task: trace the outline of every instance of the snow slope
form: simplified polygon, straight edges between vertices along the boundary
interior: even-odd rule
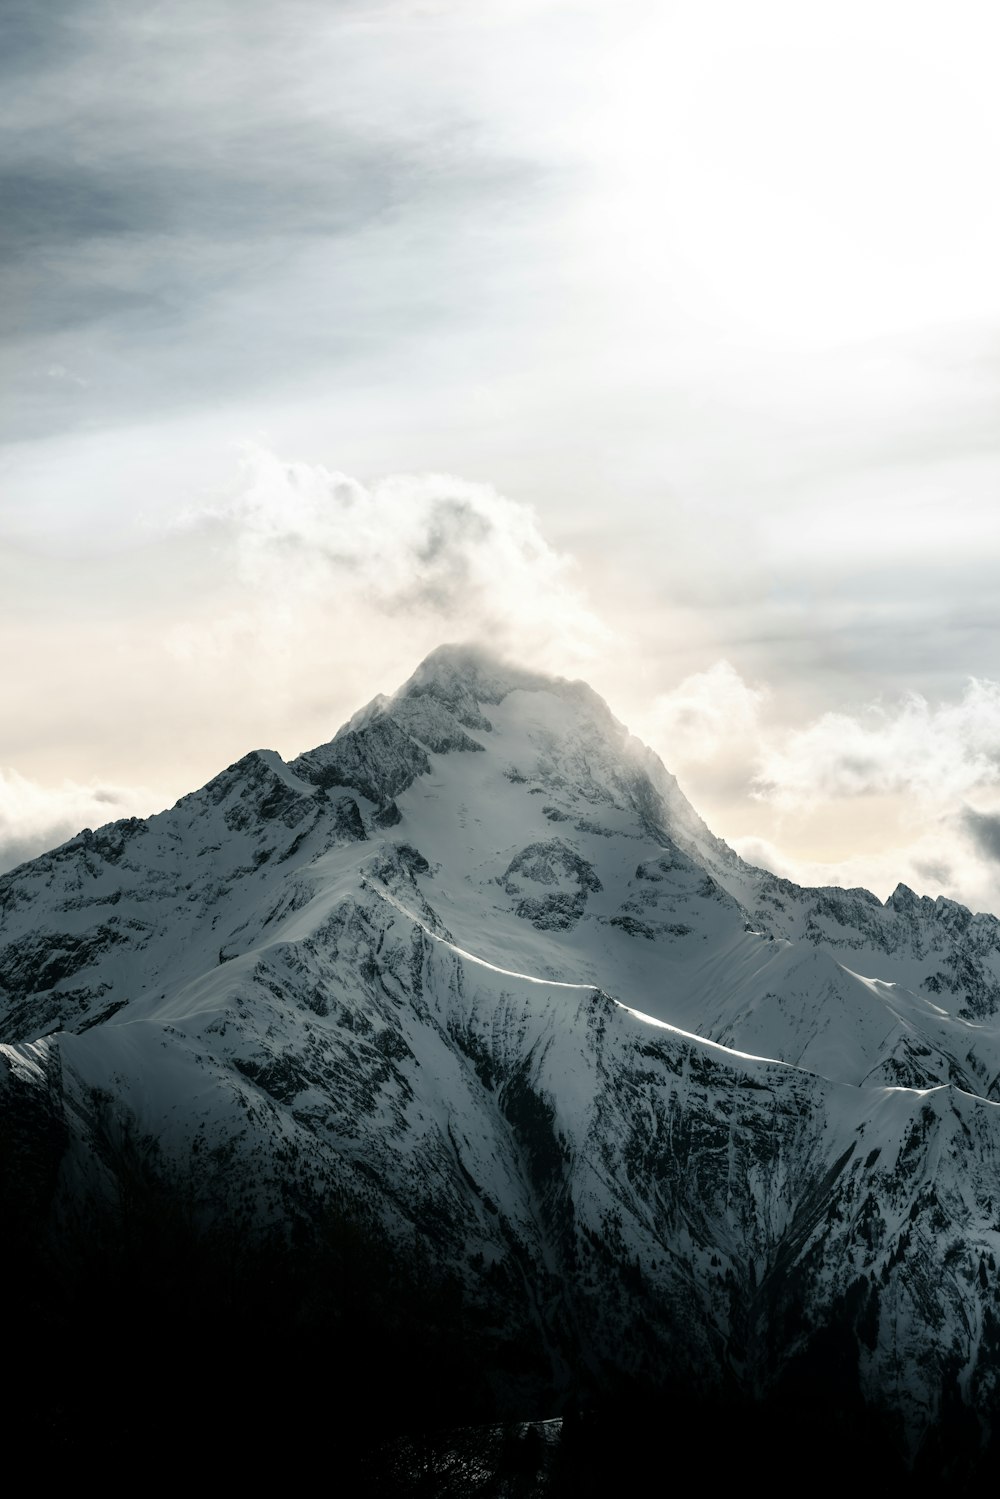
[[[655,1378],[664,1351],[695,1380],[764,1387],[834,1314],[854,1327],[864,1388],[899,1412],[916,1438],[955,1391],[985,1422],[997,1399],[1000,1118],[1000,929],[995,919],[900,889],[883,905],[866,891],[804,890],[745,864],[703,825],[657,757],[632,738],[588,687],[512,668],[470,649],[437,650],[396,694],[363,708],[330,742],[286,765],[273,751],[255,751],[162,815],[89,831],[0,879],[0,1086],[12,1111],[25,1101],[66,1130],[62,1184],[107,1170],[100,1143],[110,1099],[191,1178],[205,1214],[235,1204],[255,1221],[283,1220],[326,1192],[350,1192],[370,1203],[391,1237],[417,1233],[478,1294],[502,1303],[513,1280],[526,1286],[555,1372],[579,1358]]]

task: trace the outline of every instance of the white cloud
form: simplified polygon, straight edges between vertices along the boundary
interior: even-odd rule
[[[84,388],[88,387],[90,382],[61,364],[50,364],[46,370],[46,374],[49,379],[59,382],[68,382]]]
[[[732,847],[750,864],[761,867],[807,888],[828,886],[869,889],[884,900],[901,882],[920,894],[934,898],[941,894],[973,909],[996,912],[1000,907],[1000,890],[995,862],[989,851],[980,844],[973,829],[964,826],[958,817],[941,819],[932,830],[917,834],[910,842],[888,845],[884,849],[840,860],[820,860],[796,857],[766,837],[748,836],[732,839]]]
[[[768,717],[773,702],[767,689],[749,685],[728,661],[720,661],[656,698],[637,728],[659,751],[709,822],[747,861],[806,886],[865,887],[885,898],[901,881],[922,894],[949,896],[976,910],[1000,910],[1000,682],[971,678],[958,698],[933,705],[914,693],[891,704],[873,703],[853,713],[827,713],[792,730]],[[972,793],[980,806],[966,804]]]
[[[654,743],[669,765],[682,765],[689,760],[701,761],[737,750],[745,762],[748,745],[756,739],[761,711],[767,696],[765,690],[748,685],[727,660],[720,660],[706,670],[687,677],[672,691],[655,697],[642,721],[640,732]]]
[[[959,698],[934,705],[914,693],[890,705],[874,703],[854,714],[831,712],[781,738],[772,727],[758,741],[756,791],[765,833],[732,838],[732,844],[745,859],[804,885],[864,886],[885,898],[901,881],[922,894],[949,896],[976,910],[1000,910],[1000,682],[971,678]],[[843,859],[811,858],[785,845],[797,843],[804,823],[814,816],[829,825],[839,817],[853,835],[859,851]],[[882,838],[873,840],[864,825],[869,815]],[[975,794],[979,807],[967,805],[968,795]]]
[[[156,800],[152,792],[136,787],[83,786],[68,780],[55,787],[44,786],[10,769],[0,769],[0,871],[7,870],[67,840],[86,826],[97,827],[126,816],[148,814]]]
[[[956,868],[954,840],[941,833],[929,833],[904,846],[888,848],[881,852],[838,860],[820,860],[796,857],[768,838],[750,835],[732,840],[732,847],[748,862],[806,887],[837,886],[843,888],[868,888],[884,899],[901,881],[921,893],[953,895],[957,874],[970,887],[968,859],[962,860],[963,869]]]
[[[932,804],[958,800],[975,789],[1000,784],[1000,682],[971,678],[960,700],[933,706],[921,695],[910,694],[893,706],[872,703],[859,714],[827,713],[780,744],[770,743],[763,748],[759,760],[756,795],[787,811],[824,799],[905,793]]]
[[[369,486],[321,466],[284,462],[264,448],[247,449],[233,494],[186,517],[186,524],[215,534],[234,563],[241,590],[240,608],[213,623],[207,646],[216,656],[254,631],[266,638],[278,624],[285,636],[333,628],[362,647],[374,638],[396,635],[407,642],[426,634],[429,648],[443,637],[480,639],[539,663],[567,669],[585,664],[610,635],[573,581],[573,564],[546,542],[533,511],[484,485],[447,475],[393,476]],[[175,647],[184,654],[195,648],[189,630],[175,632]]]

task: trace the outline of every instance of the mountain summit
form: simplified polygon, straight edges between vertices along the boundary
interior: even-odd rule
[[[632,737],[588,686],[512,667],[475,648],[438,649],[393,696],[376,698],[325,744],[286,764],[274,751],[255,750],[164,813],[91,830],[0,879],[0,1079],[10,1191],[31,1202],[32,1232],[55,1234],[83,1193],[120,1201],[139,1140],[161,1183],[183,1181],[193,1222],[309,1236],[331,1210],[357,1212],[393,1254],[412,1245],[457,1288],[497,1390],[555,1399],[584,1382],[685,1380],[698,1389],[766,1393],[835,1330],[861,1399],[891,1412],[911,1450],[955,1408],[984,1432],[998,1397],[997,1167],[1000,1160],[1000,926],[991,918],[899,888],[884,905],[867,891],[806,890],[746,864],[708,830],[657,757]]]

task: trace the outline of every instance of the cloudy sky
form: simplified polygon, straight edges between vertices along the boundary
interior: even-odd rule
[[[7,1],[1,15],[3,405],[0,409],[0,868],[108,818],[163,807],[254,745],[292,754],[322,740],[375,691],[392,690],[439,641],[477,637],[594,684],[629,725],[656,748],[714,829],[754,859],[813,882],[865,883],[884,897],[899,880],[1000,912],[1000,659],[998,621],[1000,450],[1000,97],[994,81],[1000,22],[992,2],[898,0],[476,0]]]

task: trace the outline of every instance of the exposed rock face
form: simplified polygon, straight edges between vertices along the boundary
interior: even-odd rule
[[[995,919],[898,889],[884,905],[866,891],[805,890],[744,864],[706,829],[655,756],[632,739],[589,688],[507,668],[480,653],[439,650],[393,698],[375,700],[329,743],[287,765],[271,751],[254,752],[161,815],[88,832],[0,879],[0,1081],[9,1172],[22,1175],[41,1205],[75,1178],[108,1170],[93,1100],[111,1100],[192,1184],[203,1214],[223,1202],[260,1222],[291,1220],[333,1193],[364,1201],[392,1241],[415,1233],[497,1323],[530,1321],[556,1384],[576,1365],[762,1389],[833,1319],[850,1333],[864,1392],[895,1409],[915,1442],[950,1399],[989,1421],[1000,1385],[1000,929]]]

